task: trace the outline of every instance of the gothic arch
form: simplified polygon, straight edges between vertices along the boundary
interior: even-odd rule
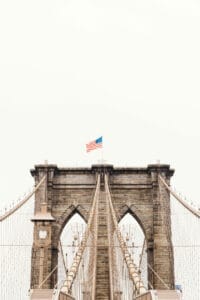
[[[144,228],[146,227],[144,226],[142,220],[143,218],[141,214],[138,210],[133,210],[133,208],[126,205],[125,205],[124,209],[120,211],[121,213],[119,214],[118,223],[129,213],[137,222],[140,226],[144,234],[144,235],[146,239],[147,235],[148,228]]]
[[[67,208],[58,218],[53,226],[53,243],[56,248],[58,247],[58,244],[60,239],[61,233],[62,235],[63,230],[67,224],[76,213],[80,215],[87,224],[87,213],[81,205],[76,205],[78,206],[72,205],[71,205],[67,207]]]
[[[59,239],[61,234],[64,228],[70,220],[76,213],[80,215],[87,224],[87,219],[86,213],[83,208],[82,209],[80,205],[77,206],[71,205],[68,209],[67,213],[64,213],[57,223],[58,223],[60,228],[59,233]]]

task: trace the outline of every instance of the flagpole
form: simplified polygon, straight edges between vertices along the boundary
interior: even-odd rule
[[[101,152],[101,164],[103,164],[104,160],[103,151],[103,147],[102,145]]]
[[[103,166],[104,162],[104,140],[102,135],[102,142],[101,155],[101,163]]]

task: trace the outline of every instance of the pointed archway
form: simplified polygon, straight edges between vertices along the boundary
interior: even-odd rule
[[[145,235],[142,227],[130,212],[127,212],[122,218],[119,223],[119,226],[127,245],[132,258],[134,262],[141,272],[141,277],[143,282],[146,287],[148,286],[148,272],[147,261],[146,240]]]
[[[63,249],[60,249],[58,256],[58,284],[66,279],[66,273],[69,269],[72,263],[75,254],[82,238],[86,225],[86,223],[81,215],[77,212],[68,220],[68,221],[64,227],[60,236],[60,243],[61,241],[60,247]]]

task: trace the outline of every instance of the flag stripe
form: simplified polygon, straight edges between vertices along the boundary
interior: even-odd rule
[[[102,148],[102,137],[99,138],[95,140],[90,142],[91,143],[86,144],[86,151],[89,152],[96,149],[101,148]]]

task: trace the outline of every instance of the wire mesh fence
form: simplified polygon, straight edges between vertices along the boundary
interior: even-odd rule
[[[27,203],[16,212],[4,221],[0,223],[0,272],[1,300],[9,300],[13,299],[18,300],[25,300],[29,299],[30,278],[31,268],[31,253],[33,237],[33,225],[30,220],[33,215],[33,208],[34,202],[31,198],[28,203]]]
[[[183,300],[195,300],[199,299],[200,291],[200,233],[200,219],[192,214],[175,199],[172,196],[171,203],[171,210],[172,232],[174,251],[175,275],[175,284],[182,290],[183,294],[182,293]]]

